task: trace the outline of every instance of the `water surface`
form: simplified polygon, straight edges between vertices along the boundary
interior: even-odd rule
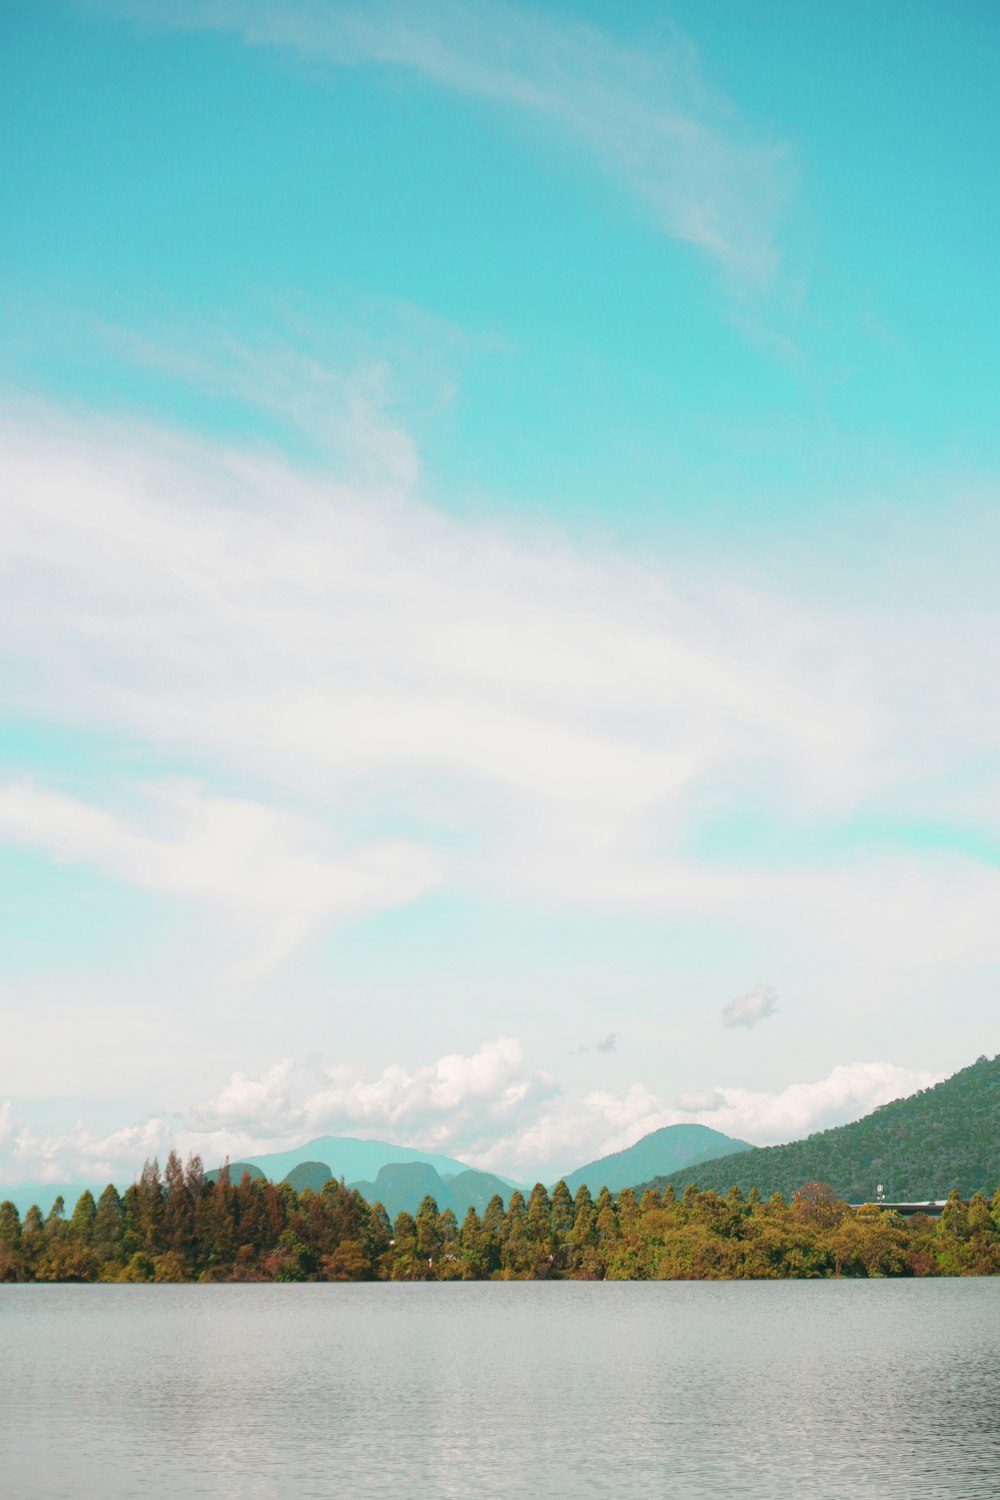
[[[1000,1493],[1000,1279],[871,1282],[442,1284],[259,1286],[0,1286],[0,1485],[7,1500],[185,1500],[195,1496],[256,1500],[314,1497],[645,1497],[843,1500],[847,1497],[975,1500]]]

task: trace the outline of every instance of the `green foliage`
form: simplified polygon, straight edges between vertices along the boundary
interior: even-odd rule
[[[699,1187],[723,1194],[735,1185],[745,1194],[755,1190],[765,1197],[779,1191],[788,1199],[804,1182],[830,1182],[840,1198],[856,1203],[871,1199],[880,1183],[888,1201],[923,1202],[942,1199],[954,1188],[964,1199],[979,1191],[991,1194],[1000,1178],[1000,1055],[991,1060],[984,1058],[934,1087],[882,1106],[861,1120],[781,1146],[751,1149],[699,1165],[695,1175],[687,1168],[653,1180],[654,1187],[669,1184],[681,1192],[695,1176]]]
[[[14,1204],[0,1204],[0,1281],[115,1281],[119,1282],[520,1279],[733,1279],[1000,1274],[1000,1188],[990,1200],[979,1190],[966,1200],[953,1191],[939,1219],[919,1214],[907,1220],[870,1202],[855,1210],[825,1181],[807,1181],[788,1195],[703,1191],[689,1184],[680,1200],[669,1185],[663,1193],[600,1190],[594,1199],[584,1184],[572,1200],[563,1182],[550,1195],[537,1183],[527,1203],[519,1190],[512,1193],[506,1211],[499,1193],[491,1198],[482,1216],[470,1205],[459,1228],[454,1212],[426,1194],[415,1216],[402,1210],[392,1225],[382,1203],[369,1204],[356,1189],[329,1179],[320,1191],[243,1175],[235,1186],[225,1170],[212,1182],[194,1157],[185,1168],[172,1152],[161,1176],[154,1161],[122,1197],[109,1185],[96,1203],[88,1190],[81,1195],[68,1222],[60,1200],[45,1220],[34,1205],[20,1224]]]

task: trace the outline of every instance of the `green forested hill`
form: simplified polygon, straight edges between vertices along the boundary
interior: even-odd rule
[[[321,1191],[323,1187],[333,1176],[331,1169],[326,1163],[311,1161],[301,1163],[294,1167],[283,1180],[290,1183],[299,1194],[307,1187],[316,1192]]]
[[[725,1193],[735,1184],[745,1193],[755,1186],[764,1197],[776,1191],[788,1195],[809,1181],[829,1182],[847,1202],[871,1201],[881,1183],[888,1200],[916,1201],[943,1198],[956,1187],[964,1198],[979,1190],[991,1196],[1000,1185],[1000,1055],[990,1060],[984,1057],[939,1084],[882,1106],[861,1120],[781,1146],[752,1149],[653,1179],[653,1185],[661,1188],[669,1182],[679,1192],[694,1179],[700,1189]]]
[[[566,1175],[563,1179],[573,1195],[584,1183],[594,1196],[605,1186],[614,1193],[644,1178],[686,1168],[703,1161],[750,1149],[746,1143],[699,1124],[675,1124],[649,1133],[627,1149],[601,1158]]]

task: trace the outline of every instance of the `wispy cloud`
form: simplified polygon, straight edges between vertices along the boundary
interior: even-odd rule
[[[520,537],[441,515],[372,477],[327,481],[283,461],[152,431],[19,412],[1,420],[7,454],[0,630],[22,711],[109,730],[263,782],[268,794],[239,801],[162,785],[125,811],[81,806],[54,789],[17,784],[5,793],[3,830],[148,887],[210,900],[229,883],[234,905],[262,906],[267,866],[288,873],[287,889],[302,890],[306,927],[324,910],[378,907],[380,889],[422,891],[433,878],[444,838],[457,878],[568,900],[642,906],[748,900],[747,877],[665,862],[649,836],[654,814],[665,830],[693,788],[728,765],[782,770],[784,795],[841,802],[849,786],[862,787],[874,716],[853,676],[816,674],[801,625],[760,594],[747,614],[747,596],[707,581],[703,606],[691,575],[676,592],[667,573],[571,551],[557,538]],[[401,822],[420,832],[391,850],[371,830]]]
[[[544,131],[586,153],[605,175],[632,194],[667,235],[697,247],[737,281],[766,282],[779,261],[777,235],[790,190],[790,150],[749,125],[731,102],[713,91],[703,76],[694,48],[676,29],[663,27],[630,46],[583,22],[493,0],[377,0],[289,1],[280,5],[251,0],[110,0],[111,11],[171,26],[232,31],[251,44],[289,49],[309,57],[349,66],[370,65],[410,72],[441,88],[538,122]]]
[[[45,849],[61,862],[84,863],[144,889],[206,904],[237,922],[249,952],[240,968],[244,977],[276,967],[310,935],[328,923],[410,902],[436,884],[441,875],[430,855],[401,841],[373,843],[344,851],[331,850],[329,835],[300,817],[250,801],[209,795],[195,786],[175,781],[144,789],[138,818],[133,821],[59,793],[24,782],[0,785],[0,841],[14,841]]]
[[[743,1027],[750,1028],[778,1011],[778,993],[772,986],[759,982],[750,990],[735,998],[724,1007],[722,1013],[722,1023],[726,1028]]]
[[[6,775],[1,833],[175,899],[192,899],[254,926],[265,962],[274,964],[327,922],[408,901],[442,879],[451,887],[588,910],[707,913],[714,921],[807,940],[869,984],[896,985],[1000,958],[996,919],[1000,874],[969,857],[902,848],[828,865],[697,857],[690,848],[701,818],[743,805],[805,823],[840,819],[922,772],[921,747],[931,744],[939,777],[968,752],[925,731],[926,680],[888,721],[882,703],[900,697],[893,652],[878,661],[895,625],[879,620],[868,631],[708,567],[570,548],[560,536],[472,522],[432,509],[399,476],[397,435],[373,421],[364,455],[331,479],[277,457],[143,427],[9,406],[0,412],[6,471],[0,555],[0,643],[10,708],[41,720],[110,734],[200,767],[200,783],[123,780],[111,766],[99,793]],[[934,647],[946,677],[982,673],[988,647],[969,663],[966,642],[937,630]],[[993,720],[970,699],[961,744],[989,745]],[[237,777],[243,796],[217,793]]]
[[[581,1054],[589,1052],[596,1052],[607,1054],[615,1052],[622,1039],[622,1034],[615,1032],[611,1032],[601,1039],[595,1042],[587,1044],[582,1044],[571,1050],[573,1054]]]

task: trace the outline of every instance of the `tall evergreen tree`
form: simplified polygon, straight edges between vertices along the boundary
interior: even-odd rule
[[[564,1239],[572,1229],[575,1218],[575,1212],[572,1198],[564,1180],[560,1179],[555,1185],[551,1201],[550,1220],[554,1234],[559,1239]]]
[[[97,1203],[92,1233],[92,1242],[95,1254],[102,1263],[118,1261],[122,1251],[123,1211],[122,1199],[114,1185],[109,1184],[102,1192]]]
[[[179,1254],[186,1262],[191,1252],[194,1233],[194,1201],[180,1157],[172,1148],[164,1165],[163,1182],[162,1238],[165,1248]]]
[[[21,1223],[17,1208],[11,1200],[5,1200],[0,1205],[0,1245],[14,1248],[19,1245],[21,1237]]]
[[[92,1242],[94,1225],[96,1217],[96,1207],[92,1193],[87,1189],[80,1196],[76,1204],[69,1225],[70,1236],[76,1243],[86,1248],[90,1248]]]

